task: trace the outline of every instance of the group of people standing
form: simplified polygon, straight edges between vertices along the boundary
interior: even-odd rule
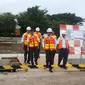
[[[63,68],[67,69],[66,68],[66,65],[68,57],[69,50],[69,46],[68,41],[65,36],[67,34],[64,32],[62,33],[62,37],[61,35],[57,40],[57,38],[52,29],[50,28],[48,28],[45,35],[43,36],[41,36],[40,29],[38,26],[35,30],[35,31],[32,29],[31,28],[29,25],[26,29],[26,32],[23,34],[22,39],[22,46],[24,50],[24,63],[32,64],[32,66],[37,65],[38,65],[38,59],[40,56],[39,57],[40,51],[40,46],[42,47],[45,52],[46,56],[46,66],[50,67],[49,68],[49,71],[52,72],[53,72],[52,70],[52,66],[54,63],[54,59],[56,51],[58,52],[58,65],[60,66],[61,61],[63,58]]]
[[[41,37],[41,33],[39,32],[40,30],[37,26],[35,33],[33,29],[30,28],[32,27],[27,27],[26,30],[27,31],[23,34],[22,39],[22,46],[24,50],[24,63],[26,63],[30,64],[30,60],[31,62],[31,64],[34,65],[34,62],[35,60],[35,64],[38,65],[38,61],[37,63],[39,57],[40,45]],[[28,57],[27,58],[27,56],[28,56]]]

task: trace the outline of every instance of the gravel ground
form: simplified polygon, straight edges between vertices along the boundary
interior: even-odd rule
[[[20,44],[8,43],[0,43],[0,53],[18,53],[16,52],[20,53],[23,53],[22,45]]]
[[[64,71],[49,73],[51,72],[44,71],[40,71],[34,70],[36,71],[23,72],[9,73],[0,73],[0,85],[11,85],[9,84],[14,85],[85,85],[85,72],[62,72]]]
[[[9,53],[23,53],[24,52],[22,46],[22,44],[20,43],[15,42],[17,43],[1,43],[0,41],[0,55],[2,53],[6,53],[4,54]],[[41,47],[41,52],[43,52],[42,48]]]

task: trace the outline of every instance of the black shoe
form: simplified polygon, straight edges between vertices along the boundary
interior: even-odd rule
[[[37,57],[40,58],[40,57],[41,56]]]
[[[60,67],[60,64],[57,65]]]
[[[27,62],[24,62],[24,64],[27,64]]]
[[[30,62],[26,62],[29,64],[30,64]]]
[[[44,67],[49,68],[49,65],[47,64],[45,64]]]
[[[49,71],[52,73],[53,72],[51,68],[49,68]]]
[[[65,66],[62,67],[67,70],[67,67]]]
[[[32,66],[34,66],[34,62],[30,64],[32,64]]]
[[[36,65],[38,65],[38,62],[35,62]]]

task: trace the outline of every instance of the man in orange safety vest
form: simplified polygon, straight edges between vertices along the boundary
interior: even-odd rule
[[[36,34],[40,40],[38,48],[38,58],[40,58],[39,53],[40,55],[40,49],[41,41],[41,37],[40,28],[38,26],[35,30],[34,34]]]
[[[24,63],[28,63],[29,65],[30,61],[30,53],[28,49],[28,45],[27,38],[30,33],[31,29],[32,28],[28,26],[26,29],[26,31],[23,35],[22,38],[21,42],[22,40],[22,46],[24,50]],[[28,57],[27,59],[27,55],[28,53]]]
[[[58,56],[58,65],[60,66],[61,61],[63,58],[63,66],[66,70],[67,67],[66,66],[68,58],[69,48],[68,38],[67,40],[66,38],[66,34],[65,30],[62,34],[62,37],[59,37],[57,43]]]
[[[30,35],[28,35],[28,39],[27,38],[28,46],[29,46],[29,50],[30,50],[30,59],[31,59],[31,64],[32,64],[32,66],[34,66],[34,61],[35,61],[36,66],[39,63],[37,62],[38,61],[38,47],[40,42],[39,37],[37,36],[37,34],[34,33],[34,30],[31,30],[31,32]],[[33,59],[33,58],[35,58]],[[36,59],[34,60],[34,59]]]
[[[42,42],[43,48],[45,50],[46,58],[46,66],[49,66],[49,71],[52,72],[54,72],[52,70],[52,66],[54,62],[54,58],[56,47],[56,37],[55,39],[52,35],[52,30],[53,29],[49,28],[47,30],[47,34],[48,35],[44,36],[43,44]]]

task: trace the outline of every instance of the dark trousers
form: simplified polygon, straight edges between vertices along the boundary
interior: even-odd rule
[[[64,67],[67,63],[68,55],[68,49],[65,48],[64,50],[63,48],[59,50],[58,60],[58,64],[59,66],[63,58],[63,65]]]
[[[47,50],[45,51],[46,55],[46,63],[47,67],[49,65],[51,68],[51,65],[55,64],[54,63],[55,50],[50,51],[52,50]]]
[[[40,56],[39,57],[40,52],[40,45],[39,43],[38,50],[38,59]]]
[[[27,63],[28,62],[29,64],[30,60],[30,51],[27,50],[27,45],[24,45],[24,63]]]
[[[34,65],[34,60],[35,58],[35,62],[37,65],[38,55],[38,47],[35,47],[31,48],[30,46],[29,51],[30,49],[30,54],[31,64]],[[33,60],[33,58],[34,58],[34,59]]]

